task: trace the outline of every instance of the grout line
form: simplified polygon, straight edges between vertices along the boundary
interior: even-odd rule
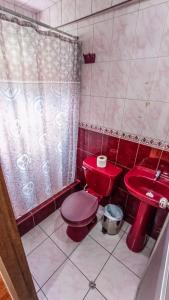
[[[50,276],[40,288],[40,290],[41,288],[43,292],[43,288],[44,286],[51,278],[59,269],[60,268],[66,263],[67,260],[68,262],[68,258],[67,258],[61,263],[62,264],[57,267],[57,268]],[[46,297],[46,294],[45,295]]]
[[[69,257],[77,248],[80,244],[77,244],[77,247],[74,249],[73,250],[69,255],[64,252],[63,249],[61,249],[51,237],[52,234],[60,229],[65,223],[64,223],[60,226],[58,226],[60,227],[56,230],[50,235],[46,234],[47,236],[57,247],[68,259]],[[41,230],[44,232],[45,232],[43,229]]]
[[[41,288],[37,293],[37,294],[41,291],[42,294],[44,295],[46,300],[48,300],[47,296],[46,295]]]
[[[113,257],[121,264],[131,272],[140,279],[142,278],[137,274],[124,263],[113,254],[110,255]]]
[[[101,243],[99,243],[92,235],[91,236],[89,232],[90,239],[91,237],[92,239],[93,240],[105,250],[110,254],[112,254],[112,253],[116,247],[115,245],[112,251],[107,250]],[[125,230],[121,229],[121,231],[123,231],[122,235],[117,243],[117,245],[122,238],[126,232]]]
[[[68,259],[76,268],[77,269],[78,269],[83,276],[90,282],[91,279],[88,278],[87,275],[85,275],[82,271],[71,259],[72,258],[68,258]]]
[[[91,289],[90,287],[87,292],[83,298],[83,300],[86,298]]]
[[[96,281],[99,276],[107,263],[110,258],[112,254],[110,253],[109,252],[109,256],[105,263],[102,267],[100,271],[96,277],[94,281]],[[124,234],[124,232],[121,238],[118,242],[115,248],[116,248],[122,238]]]
[[[27,257],[31,254],[33,254],[31,253],[39,247],[39,246],[43,244],[43,242],[45,242],[48,238],[48,237],[47,235],[43,241],[42,241],[34,248],[28,253],[26,254],[25,252],[26,257]],[[23,245],[23,242],[22,243]],[[25,250],[24,249],[24,251],[25,251]]]

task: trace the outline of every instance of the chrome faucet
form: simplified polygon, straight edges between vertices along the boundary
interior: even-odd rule
[[[161,171],[159,170],[157,170],[155,174],[154,181],[157,181],[160,177],[161,175]]]

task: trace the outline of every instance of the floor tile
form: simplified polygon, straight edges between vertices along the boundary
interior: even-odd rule
[[[130,225],[131,226],[128,222],[124,221],[122,226],[121,229],[122,230],[126,232],[128,229],[129,227],[130,229]]]
[[[97,219],[99,222],[102,218],[104,213],[104,207],[100,205],[99,206],[99,207],[97,211]]]
[[[70,258],[75,264],[83,273],[85,275],[86,275],[89,280],[94,280],[107,260],[109,256],[109,253],[101,246],[90,237],[88,235],[81,243],[78,247],[73,253],[70,257]]]
[[[40,290],[37,294],[39,300],[47,300],[47,299],[43,292]]]
[[[126,230],[126,233],[129,233],[130,230],[132,225],[130,223]]]
[[[87,292],[89,287],[89,283],[87,279],[83,275],[68,259],[57,271],[49,280],[44,286],[42,289],[49,300],[55,300],[53,299],[62,300],[82,300]]]
[[[85,296],[85,300],[105,300],[105,298],[96,290],[98,289],[93,289],[95,290],[90,290],[86,297]]]
[[[116,257],[129,268],[136,274],[140,277],[142,277],[141,276],[145,270],[149,257],[150,252],[149,248],[145,247],[143,251],[138,253],[136,253],[128,249],[126,242],[127,234],[125,234],[119,243],[117,247],[113,253],[114,256]]]
[[[50,238],[49,238],[46,240],[35,249],[32,253],[28,255],[28,261],[30,269],[35,279],[40,287],[43,285],[56,270],[64,261],[66,258],[62,251],[61,252]]]
[[[42,221],[39,225],[48,235],[50,235],[61,226],[64,222],[62,218],[59,210],[57,210],[48,217]]]
[[[64,253],[69,256],[72,252],[79,244],[80,243],[75,242],[69,238],[66,232],[67,226],[67,224],[63,224],[63,225],[59,227],[59,229],[54,232],[51,236],[51,238]]]
[[[103,234],[102,231],[102,226],[101,222],[98,222],[90,233],[90,234],[92,237],[93,238],[107,250],[107,251],[112,252],[115,247],[121,238],[124,233],[125,232],[121,230],[119,233],[120,234],[115,235]]]
[[[139,278],[126,268],[119,262],[113,257],[111,256],[96,281],[96,285],[99,291],[109,300],[134,300],[136,291],[139,283]]]
[[[47,235],[43,232],[39,226],[36,226],[22,237],[22,241],[25,252],[26,256],[27,255],[33,250],[42,242],[47,238]]]
[[[38,292],[40,288],[34,278],[32,277],[35,288],[36,292]]]
[[[148,241],[146,245],[146,247],[147,247],[152,251],[156,243],[156,240],[150,237],[149,237]]]

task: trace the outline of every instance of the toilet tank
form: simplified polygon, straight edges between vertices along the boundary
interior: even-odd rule
[[[107,162],[107,166],[104,168],[97,167],[97,157],[93,156],[88,156],[83,162],[84,176],[85,174],[86,183],[89,191],[94,192],[92,193],[97,194],[101,197],[106,197],[110,195],[112,191],[116,181],[118,177],[121,173],[122,169],[116,166],[109,162]]]

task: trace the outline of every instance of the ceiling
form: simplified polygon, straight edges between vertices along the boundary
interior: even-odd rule
[[[23,8],[32,10],[38,12],[42,11],[51,6],[57,2],[59,1],[57,0],[6,0],[8,1],[4,1],[12,4],[14,4]]]

